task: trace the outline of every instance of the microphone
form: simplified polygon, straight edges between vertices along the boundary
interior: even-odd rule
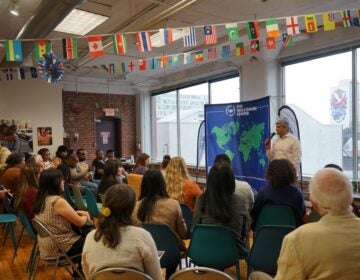
[[[277,134],[274,132],[273,131],[268,140],[271,141],[271,139]]]

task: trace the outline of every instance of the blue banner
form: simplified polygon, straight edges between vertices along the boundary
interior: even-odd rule
[[[264,141],[270,135],[270,114],[269,97],[265,97],[257,100],[236,103],[224,104],[205,105],[205,124],[206,146],[206,165],[207,171],[209,171],[217,154],[226,153],[232,161],[232,165],[236,179],[246,181],[254,188],[258,190],[264,183],[264,176],[268,161],[266,155]]]

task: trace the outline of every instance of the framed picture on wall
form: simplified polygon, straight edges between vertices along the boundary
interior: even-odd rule
[[[52,145],[52,128],[50,127],[38,127],[37,130],[38,146],[45,146]]]

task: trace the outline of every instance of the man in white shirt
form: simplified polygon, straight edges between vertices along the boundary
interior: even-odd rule
[[[271,144],[271,137],[265,140],[266,153],[268,160],[279,159],[286,159],[290,161],[293,165],[296,170],[298,176],[300,173],[301,151],[301,146],[299,140],[293,135],[289,131],[289,122],[285,119],[279,119],[276,124],[276,132],[279,137]]]

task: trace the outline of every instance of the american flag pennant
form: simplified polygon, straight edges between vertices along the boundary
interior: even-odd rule
[[[143,32],[138,32],[136,36],[138,47],[139,52],[147,52],[152,50],[151,42],[150,37],[150,33],[146,31],[141,31]]]
[[[196,32],[195,27],[188,27],[183,29],[183,39],[184,47],[193,47],[197,45],[196,34]]]
[[[216,44],[217,42],[217,32],[215,24],[210,26],[204,26],[205,44],[207,45]]]
[[[212,47],[214,48],[209,48],[208,51],[208,60],[213,60],[217,58],[217,52],[216,47]]]

